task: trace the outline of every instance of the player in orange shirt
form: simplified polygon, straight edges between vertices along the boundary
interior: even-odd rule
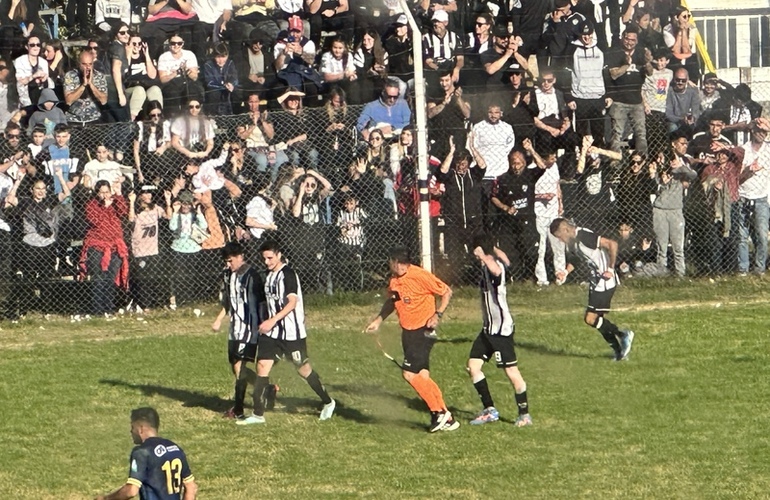
[[[436,340],[435,329],[448,306],[452,293],[451,289],[441,280],[426,270],[410,263],[407,249],[403,247],[395,247],[389,253],[389,264],[392,274],[388,291],[388,297],[377,317],[364,330],[369,333],[376,332],[384,319],[388,317],[394,310],[398,313],[400,326],[402,327],[402,344],[404,355],[402,370],[403,377],[426,403],[432,415],[430,432],[455,430],[460,426],[445,405],[440,388],[430,376],[429,365],[430,352]],[[436,295],[441,297],[440,306],[436,308]]]

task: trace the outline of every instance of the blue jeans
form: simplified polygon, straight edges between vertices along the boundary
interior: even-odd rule
[[[738,225],[739,232],[738,259],[739,271],[744,273],[749,271],[749,251],[748,242],[750,235],[755,247],[754,264],[754,271],[758,273],[764,273],[766,269],[766,264],[768,249],[768,231],[770,219],[770,207],[766,197],[756,199],[748,199],[742,198],[733,205],[733,210],[738,211]]]

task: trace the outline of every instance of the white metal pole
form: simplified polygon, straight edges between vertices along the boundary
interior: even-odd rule
[[[428,175],[427,120],[426,113],[427,107],[425,95],[425,81],[423,68],[421,32],[410,10],[406,0],[399,0],[399,4],[408,20],[412,33],[413,56],[415,89],[415,105],[413,111],[415,118],[418,171],[419,209],[420,220],[419,229],[420,235],[421,263],[422,267],[429,271],[433,270],[431,247],[431,226],[429,206]]]

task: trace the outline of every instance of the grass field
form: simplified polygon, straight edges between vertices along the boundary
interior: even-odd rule
[[[0,339],[0,499],[90,498],[119,486],[126,478],[130,448],[129,409],[150,404],[161,412],[161,434],[180,443],[186,451],[204,499],[299,498],[675,498],[688,499],[770,497],[769,444],[770,352],[767,348],[768,285],[759,278],[714,282],[628,282],[615,296],[613,319],[622,327],[632,327],[637,334],[630,362],[612,363],[601,336],[581,323],[586,291],[574,285],[538,291],[532,286],[513,287],[508,298],[517,323],[517,353],[527,383],[534,426],[518,430],[511,425],[516,413],[511,387],[494,366],[485,369],[503,421],[475,428],[466,424],[480,406],[463,366],[480,321],[475,290],[458,290],[439,330],[441,340],[433,350],[432,369],[451,409],[465,425],[454,433],[427,434],[428,414],[396,368],[381,355],[372,338],[359,333],[382,299],[371,294],[337,299],[309,298],[310,358],[339,407],[332,421],[318,422],[318,399],[286,362],[273,371],[281,389],[278,406],[264,426],[240,428],[218,415],[228,407],[233,385],[226,360],[225,334],[210,332],[215,307],[207,307],[199,319],[189,309],[149,315],[144,323],[133,318],[71,323],[68,318],[26,319],[17,325],[1,324]],[[391,319],[382,330],[383,342],[391,353],[400,354],[397,325]]]

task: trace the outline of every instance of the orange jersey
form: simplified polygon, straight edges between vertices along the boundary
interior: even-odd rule
[[[390,297],[394,300],[395,308],[398,314],[401,327],[407,330],[414,330],[425,327],[427,322],[436,312],[436,295],[444,295],[449,289],[448,285],[426,270],[416,265],[410,265],[404,275],[400,277],[391,277],[389,288]]]

